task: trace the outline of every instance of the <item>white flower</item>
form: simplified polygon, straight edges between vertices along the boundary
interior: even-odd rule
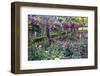
[[[49,51],[46,50],[45,52],[47,53]]]
[[[36,36],[37,35],[36,31],[34,35]]]
[[[43,45],[39,45],[39,48],[43,47],[41,46]]]
[[[55,60],[61,60],[59,58],[55,58]]]

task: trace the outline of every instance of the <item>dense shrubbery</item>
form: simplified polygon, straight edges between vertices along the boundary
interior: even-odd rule
[[[63,57],[63,53],[61,51],[59,46],[58,45],[54,45],[52,44],[47,50],[46,52],[45,49],[41,48],[37,48],[34,46],[29,47],[28,50],[29,50],[28,54],[29,58],[27,59],[32,60],[49,60],[59,58],[59,59]]]
[[[28,36],[29,34],[28,41],[28,60],[46,60],[63,59],[72,59],[87,58],[88,56],[88,51],[87,44],[88,46],[87,41],[88,41],[87,34],[87,26],[88,18],[86,17],[69,17],[65,16],[67,17],[61,16],[41,16],[29,15],[29,19],[28,23],[29,28],[28,29],[29,31]],[[84,28],[85,26],[85,30]]]

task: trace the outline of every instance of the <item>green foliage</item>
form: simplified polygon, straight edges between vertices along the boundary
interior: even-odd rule
[[[60,59],[64,59],[69,58],[67,59],[74,58],[72,59],[77,58],[81,58],[80,56],[81,54],[74,51],[83,51],[82,50],[82,49],[87,51],[87,47],[86,47],[87,45],[82,46],[83,48],[80,50],[81,47],[81,45],[77,48],[78,47],[73,44],[82,44],[82,45],[84,44],[82,43],[87,44],[88,40],[89,39],[85,36],[87,32],[84,32],[85,35],[81,35],[83,36],[81,38],[80,36],[77,32],[77,31],[81,32],[81,30],[78,30],[80,27],[81,26],[87,25],[88,21],[88,18],[87,17],[73,16],[40,16],[36,15],[38,16],[33,15],[30,19],[29,17],[28,26],[28,28],[30,32],[29,34],[28,43],[28,60],[32,61],[33,60],[49,60]],[[86,58],[87,56],[85,55],[84,53],[85,56]],[[83,55],[84,52],[82,52]],[[84,31],[83,29],[82,31]],[[74,45],[71,45],[72,44]]]
[[[67,36],[70,37],[76,32],[73,30],[67,30]]]
[[[77,17],[72,17],[71,20],[78,23],[85,22],[89,21],[88,20],[88,18],[86,17],[81,17],[75,16]]]
[[[49,47],[50,43],[48,38],[45,38],[43,44],[46,51],[48,47]]]
[[[41,60],[46,59],[46,53],[43,49],[39,48],[34,47],[36,46],[32,46],[28,48],[28,52],[29,50],[28,55],[28,60]]]
[[[63,53],[61,51],[59,46],[57,45],[52,44],[48,49],[46,52],[43,48],[37,48],[34,46],[29,47],[28,50],[29,51],[28,54],[28,60],[52,60],[58,58],[58,59],[63,58]]]
[[[44,35],[44,31],[42,30],[38,30],[40,31],[35,33],[37,33],[36,36],[37,37],[45,36]]]
[[[48,49],[49,53],[48,51],[49,55],[49,58],[52,59],[59,58],[59,59],[63,57],[63,54],[60,49],[60,45],[59,47],[56,43],[55,46],[53,43]]]

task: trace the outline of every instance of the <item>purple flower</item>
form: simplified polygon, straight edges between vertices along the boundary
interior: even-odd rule
[[[77,24],[73,22],[69,22],[63,25],[64,30],[68,29],[69,28],[74,29],[78,29],[79,28],[78,24]]]
[[[35,16],[34,15],[30,15],[28,16],[29,20],[35,20]]]

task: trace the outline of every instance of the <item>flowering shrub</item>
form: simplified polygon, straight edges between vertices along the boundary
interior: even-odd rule
[[[84,58],[88,58],[88,35],[88,19],[87,17],[71,16],[52,16],[36,15],[28,15],[28,60],[50,60],[67,59],[75,59]]]

